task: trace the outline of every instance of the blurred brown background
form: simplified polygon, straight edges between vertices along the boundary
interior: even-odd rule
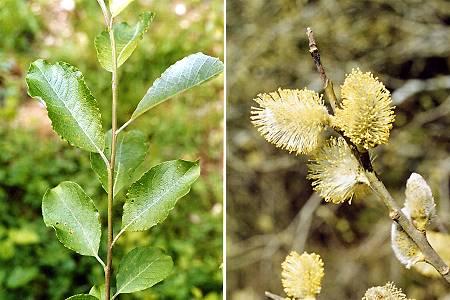
[[[228,0],[227,5],[227,135],[228,139],[227,170],[227,292],[229,299],[262,299],[265,289],[283,295],[280,279],[280,263],[291,250],[315,252],[321,255],[325,263],[325,278],[319,299],[360,299],[367,288],[393,281],[412,299],[450,299],[449,287],[440,279],[429,279],[412,270],[408,270],[397,261],[390,246],[390,223],[385,207],[372,197],[341,205],[325,204],[313,194],[310,183],[307,179],[306,157],[290,155],[265,141],[249,121],[252,100],[258,93],[274,91],[278,88],[308,88],[321,91],[321,82],[310,57],[305,32],[307,26],[312,27],[329,77],[334,81],[337,93],[346,73],[355,67],[372,72],[382,80],[391,92],[396,109],[396,119],[389,144],[376,148],[373,152],[375,168],[395,198],[403,203],[405,183],[411,172],[417,172],[424,176],[432,188],[441,222],[450,230],[449,176],[450,172],[450,77],[449,73],[450,35],[450,2],[445,0],[409,1],[378,0],[374,1],[344,1]]]

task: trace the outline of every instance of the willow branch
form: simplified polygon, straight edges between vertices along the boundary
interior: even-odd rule
[[[310,27],[308,27],[306,32],[308,37],[309,43],[309,51],[312,57],[321,78],[323,83],[325,93],[332,107],[333,111],[335,111],[338,104],[339,104],[335,95],[332,82],[327,76],[324,68],[321,62],[320,53],[317,46],[313,33]]]
[[[265,294],[266,297],[273,300],[285,300],[285,298],[280,296],[266,291]]]
[[[389,209],[389,215],[393,221],[397,222],[414,242],[415,242],[425,257],[425,261],[434,267],[449,284],[450,282],[450,268],[437,253],[428,242],[425,231],[424,233],[416,229],[412,223],[401,210],[384,185],[378,178],[374,172],[366,172],[366,175],[369,180],[371,188]]]
[[[410,238],[414,241],[425,257],[425,261],[434,267],[449,284],[450,282],[450,268],[437,253],[428,242],[425,232],[418,231],[415,227],[402,211],[382,182],[377,176],[373,170],[368,151],[362,151],[340,132],[338,131],[345,139],[363,168],[370,183],[370,187],[378,197],[385,205],[388,208],[390,217],[394,222],[398,223]],[[315,41],[312,31],[308,26],[307,33],[309,41],[309,46],[311,55],[315,63],[320,76],[323,82],[326,93],[334,112],[337,102],[331,82],[326,75],[325,70],[320,60],[320,54]]]

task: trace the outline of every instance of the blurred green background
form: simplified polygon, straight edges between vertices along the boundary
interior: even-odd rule
[[[106,196],[90,166],[89,154],[69,146],[53,134],[45,111],[38,102],[27,97],[24,77],[31,62],[38,58],[44,58],[54,61],[62,60],[77,66],[84,74],[88,85],[101,106],[104,128],[110,128],[110,74],[99,67],[93,43],[94,38],[103,28],[103,17],[96,1],[90,0],[1,0],[0,5],[0,168],[0,299],[63,299],[73,294],[89,291],[91,285],[103,282],[103,271],[94,258],[80,256],[62,246],[51,229],[46,228],[41,217],[41,199],[46,190],[65,180],[73,180],[82,186],[103,213],[102,220],[106,220]],[[141,129],[147,134],[150,146],[147,161],[148,168],[165,160],[180,158],[201,161],[202,176],[194,185],[189,195],[180,200],[166,221],[146,232],[128,233],[123,236],[114,251],[117,259],[137,245],[151,245],[163,248],[174,258],[175,266],[172,276],[149,290],[131,295],[121,295],[119,299],[222,299],[222,221],[223,75],[208,83],[178,96],[141,117],[132,127]],[[119,21],[136,22],[140,11],[149,10],[156,13],[155,20],[132,56],[120,69],[119,104],[119,123],[125,122],[154,80],[169,66],[186,55],[200,51],[223,59],[223,4],[221,0],[195,0],[187,1],[137,0],[119,16]],[[123,195],[119,195],[115,206],[116,228],[120,226]],[[118,265],[119,260],[114,258],[114,266]]]
[[[262,299],[265,289],[283,295],[280,279],[281,262],[291,250],[315,252],[321,255],[325,264],[325,275],[320,299],[361,299],[367,288],[393,281],[412,299],[450,299],[449,287],[440,279],[430,279],[404,267],[397,261],[390,246],[390,223],[385,207],[372,197],[342,205],[324,204],[312,194],[311,183],[305,179],[307,172],[306,157],[292,155],[269,144],[250,123],[250,107],[255,104],[252,100],[258,93],[274,91],[278,88],[307,88],[322,91],[321,81],[310,57],[305,31],[307,26],[312,27],[322,55],[322,60],[329,77],[334,81],[338,94],[345,75],[355,66],[364,71],[371,71],[382,80],[392,93],[397,115],[389,144],[376,148],[374,167],[396,199],[403,202],[406,180],[413,171],[424,176],[433,190],[440,220],[444,228],[450,229],[449,177],[450,173],[450,58],[450,2],[445,0],[409,1],[376,0],[372,1],[332,0],[305,1],[272,0],[228,0],[227,5],[227,249],[227,294],[230,299]]]

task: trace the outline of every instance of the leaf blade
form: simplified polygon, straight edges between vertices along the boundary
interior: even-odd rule
[[[151,12],[145,12],[140,15],[139,21],[133,26],[128,25],[127,23],[115,23],[113,28],[115,40],[117,63],[118,68],[128,59],[137,47],[138,43],[142,39],[144,34],[148,29],[153,19],[155,14]],[[112,53],[109,35],[108,31],[102,31],[94,40],[98,60],[102,67],[112,73]]]
[[[48,190],[44,196],[42,204],[42,212],[45,223],[47,227],[51,227],[55,229],[57,237],[64,246],[82,255],[92,256],[97,257],[101,236],[101,225],[98,212],[93,201],[83,190],[79,185],[73,182],[66,181],[61,183],[56,187]]]
[[[85,150],[92,152],[101,152],[104,145],[104,134],[102,129],[100,112],[96,101],[88,88],[80,71],[76,68],[66,63],[60,62],[53,64],[48,63],[41,58],[32,63],[26,76],[26,80],[28,87],[28,92],[31,97],[42,99],[45,102],[50,120],[55,131],[64,139],[73,145]]]
[[[132,178],[136,170],[144,160],[147,152],[148,146],[146,137],[140,130],[132,130],[127,132],[123,132],[117,136],[116,143],[116,153],[114,173],[114,196],[125,187],[132,183]],[[92,152],[91,157],[91,167],[96,173],[105,191],[107,191],[108,181],[107,169],[100,155]],[[106,142],[105,153],[108,159],[110,158],[111,146],[111,131],[108,131],[106,135]]]
[[[127,198],[125,202],[122,220],[122,231],[135,231],[146,230],[163,221],[174,207],[178,199],[186,195],[189,191],[191,186],[200,175],[200,170],[199,163],[180,160],[174,160],[165,162],[153,167],[131,186],[127,194]]]
[[[105,284],[100,284],[102,285],[95,285],[90,289],[89,294],[95,297],[99,300],[105,300]]]
[[[180,60],[165,70],[161,76],[154,82],[138,105],[131,118],[135,119],[150,109],[172,97],[180,93],[203,83],[219,74],[223,71],[223,63],[216,58],[211,57],[199,52],[188,56]]]
[[[135,0],[111,0],[110,3],[110,11],[112,16],[115,17],[121,13],[130,3],[134,1]]]
[[[91,295],[85,294],[77,294],[79,295],[75,295],[68,298],[65,299],[67,300],[97,300],[99,299]]]
[[[170,273],[173,267],[173,262],[171,257],[165,254],[161,249],[150,247],[137,247],[126,254],[120,263],[116,278],[117,284],[117,294],[126,293],[131,293],[149,288],[167,277]]]

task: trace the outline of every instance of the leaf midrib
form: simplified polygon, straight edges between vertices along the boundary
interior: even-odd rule
[[[160,260],[162,258],[160,257],[159,257],[153,261],[140,272],[138,272],[136,276],[135,276],[130,280],[129,280],[127,284],[123,285],[116,293],[116,294],[120,294],[122,290],[138,277],[144,272],[152,265],[156,262]]]
[[[163,193],[160,197],[156,198],[157,200],[152,203],[148,206],[146,206],[144,210],[143,210],[125,226],[123,227],[121,231],[126,231],[127,228],[132,224],[145,213],[154,206],[161,201],[161,199],[171,192],[170,191],[169,189],[167,192]],[[180,178],[180,180],[178,180],[177,181],[176,185],[178,185],[181,180],[194,166],[191,166]]]
[[[150,93],[154,88],[155,84],[158,79],[161,80],[163,76],[169,70],[166,70],[160,77],[155,80],[153,84],[146,93],[136,109],[138,112],[134,117],[134,112],[131,118],[133,120],[137,118],[155,106],[165,101],[170,98],[177,96],[177,95],[182,93],[187,90],[195,87],[203,83],[213,77],[219,74],[222,71],[216,71],[211,74],[198,82],[194,84],[187,87],[185,87],[175,93],[158,100],[158,102],[152,104],[151,106],[152,100],[152,98],[146,101],[149,106],[145,108],[143,104],[141,108],[139,108],[139,107],[141,103]],[[204,64],[209,58],[209,56],[207,56],[202,64],[202,68]],[[216,60],[212,66],[214,66],[217,62],[217,60]],[[195,79],[196,78],[197,78],[199,72],[197,72]],[[175,66],[173,65],[168,68]],[[186,58],[189,57],[188,55]]]
[[[119,176],[121,164],[121,158],[123,150],[123,145],[125,138],[126,137],[122,137],[118,148],[120,149],[118,153],[117,154],[117,159],[118,157],[117,164],[117,170],[115,176],[115,178],[113,186],[113,193],[115,196],[116,190],[115,192],[117,181]]]
[[[84,237],[87,241],[92,251],[94,257],[97,254],[96,251],[94,251],[95,248],[90,239],[86,233],[82,224],[76,217],[73,213],[69,206],[66,204],[64,196],[60,194],[59,189],[57,190],[55,190],[55,192],[59,197],[59,198],[63,200],[61,201],[66,208],[67,208],[69,212],[78,224],[80,227],[82,231]],[[77,194],[77,198],[79,198],[78,196],[78,192]]]
[[[118,56],[118,61],[119,61],[124,51],[128,46],[129,44],[130,46],[131,42],[133,42],[135,41],[136,35],[139,30],[140,26],[139,26],[141,21],[138,21],[137,25],[136,23],[136,27],[131,39],[129,40],[121,50]]]
[[[39,65],[36,65],[39,70],[49,86],[58,99],[69,112],[71,116],[75,121],[78,126],[85,135],[87,137],[94,147],[100,154],[101,150],[91,138],[80,124],[76,118],[74,116],[73,112],[67,107],[65,102],[62,100],[57,92],[53,87],[49,80]],[[62,66],[58,65],[58,66],[62,68]]]

